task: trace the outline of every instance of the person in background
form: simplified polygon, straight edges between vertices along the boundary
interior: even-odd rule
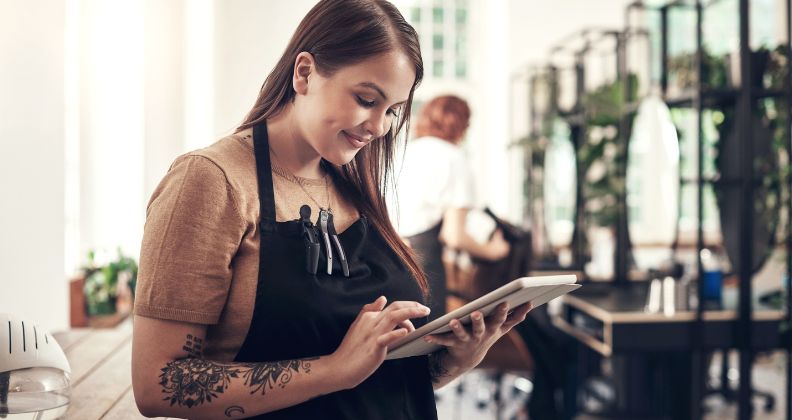
[[[416,121],[415,138],[408,142],[402,161],[396,167],[397,176],[393,201],[390,207],[391,219],[397,227],[398,232],[415,251],[428,280],[430,294],[429,303],[432,319],[446,314],[446,274],[442,259],[444,246],[453,250],[466,252],[474,257],[491,261],[499,260],[509,253],[509,245],[498,230],[487,243],[478,242],[466,230],[466,221],[469,210],[474,207],[475,197],[472,173],[461,145],[469,125],[471,111],[466,101],[454,95],[437,96],[425,104],[420,111]]]
[[[137,407],[147,417],[372,420],[437,418],[433,391],[479,364],[492,344],[527,316],[530,304],[511,309],[502,304],[489,317],[474,311],[469,327],[453,319],[449,324],[453,332],[425,337],[442,348],[432,354],[385,361],[389,346],[423,324],[430,310],[422,304],[427,287],[424,274],[391,224],[381,188],[391,168],[392,153],[399,131],[408,124],[412,98],[423,72],[418,36],[394,5],[384,0],[321,0],[307,13],[261,88],[255,105],[234,133],[205,148],[178,157],[153,194],[147,209],[135,303],[132,355],[132,386]],[[259,39],[262,48],[279,48],[268,39]]]

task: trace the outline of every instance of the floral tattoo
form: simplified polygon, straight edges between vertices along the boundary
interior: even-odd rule
[[[244,378],[244,384],[251,388],[251,394],[259,392],[263,395],[276,386],[283,388],[290,382],[294,374],[301,372],[306,374],[311,372],[311,363],[319,357],[301,359],[272,362],[227,364],[195,358],[186,358],[167,363],[159,375],[162,392],[167,395],[162,400],[169,401],[171,406],[176,405],[191,408],[216,399],[228,388],[233,379]],[[232,406],[233,410],[239,412],[238,406]]]

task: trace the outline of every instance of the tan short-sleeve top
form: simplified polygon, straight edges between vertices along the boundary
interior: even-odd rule
[[[259,208],[258,185],[251,129],[221,139],[209,147],[188,153],[177,158],[154,192],[148,204],[141,251],[134,313],[140,316],[208,325],[203,353],[209,360],[232,361],[243,343],[252,319],[259,268]],[[312,207],[312,214],[318,214],[319,204],[326,206],[328,194],[338,230],[343,231],[359,217],[356,209],[340,196],[330,179],[310,179],[294,177],[281,167],[273,157],[272,166],[277,222],[299,218],[299,209],[304,203]]]

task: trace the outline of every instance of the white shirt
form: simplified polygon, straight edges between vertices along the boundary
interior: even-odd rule
[[[402,160],[397,159],[395,166],[395,195],[388,195],[388,206],[391,220],[400,236],[410,236],[424,232],[433,227],[440,222],[446,210],[454,208],[473,208],[475,199],[473,177],[463,149],[439,138],[426,136],[409,141]]]

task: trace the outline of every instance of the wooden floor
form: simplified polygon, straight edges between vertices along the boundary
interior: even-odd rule
[[[72,390],[71,401],[65,419],[74,420],[90,420],[107,419],[117,420],[144,419],[137,409],[135,404],[131,386],[131,362],[132,326],[131,320],[127,319],[115,328],[99,329],[74,329],[52,334],[64,350],[72,369]]]

